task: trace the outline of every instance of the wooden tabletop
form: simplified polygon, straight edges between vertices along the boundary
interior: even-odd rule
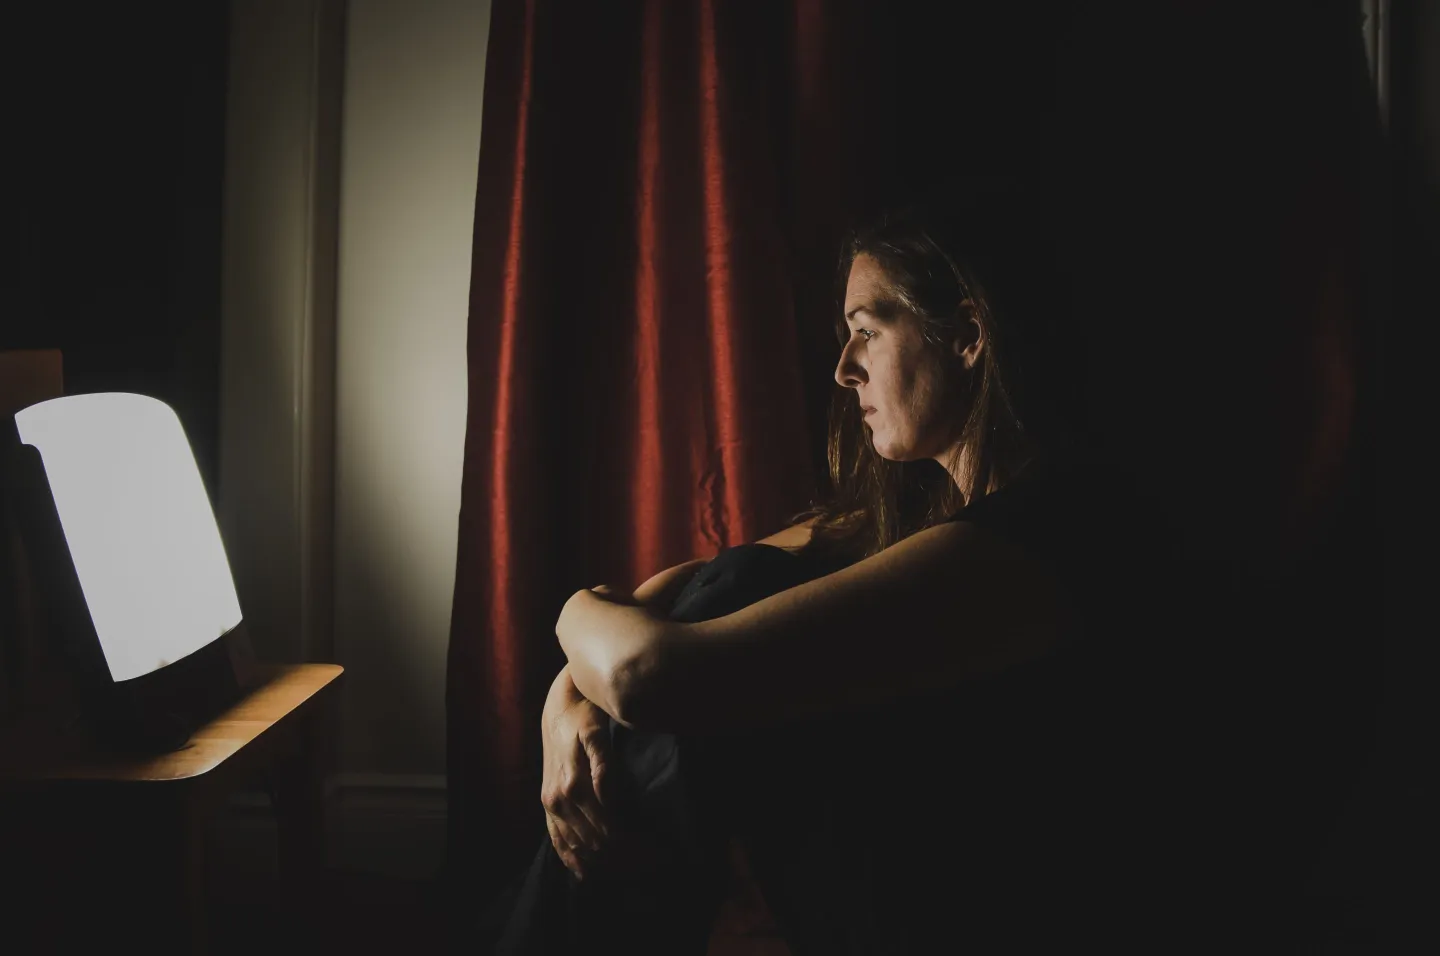
[[[74,780],[121,782],[158,782],[191,779],[211,771],[299,709],[344,672],[338,664],[309,664],[271,665],[263,671],[261,682],[236,704],[196,730],[183,748],[168,754],[138,757],[95,752],[78,728],[28,735],[0,746],[0,779],[31,781]]]

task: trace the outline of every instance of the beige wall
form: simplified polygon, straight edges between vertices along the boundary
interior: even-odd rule
[[[220,442],[217,514],[249,633],[260,658],[280,661],[331,660],[332,495],[336,212],[344,18],[344,0],[235,0],[231,3],[222,244]]]
[[[220,521],[257,654],[271,660],[334,660],[346,665],[340,729],[339,787],[433,792],[444,784],[444,688],[466,409],[466,329],[470,258],[489,3],[459,0],[233,0],[227,123],[222,326]]]
[[[335,506],[335,655],[349,671],[343,707],[342,767],[352,772],[419,775],[443,773],[445,660],[455,569],[456,539],[466,411],[466,331],[472,233],[489,3],[472,0],[351,0],[348,6],[342,129],[336,373]]]

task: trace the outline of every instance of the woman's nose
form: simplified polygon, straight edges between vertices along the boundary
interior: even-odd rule
[[[840,355],[834,374],[835,381],[843,387],[856,388],[865,381],[865,373],[863,369],[855,359],[856,340],[852,339],[845,344]]]

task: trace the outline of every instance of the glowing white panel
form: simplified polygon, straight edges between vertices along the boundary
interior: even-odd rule
[[[28,407],[15,415],[21,440],[38,448],[84,596],[113,679],[122,681],[144,675],[191,654],[239,624],[242,615],[222,541],[196,462],[178,417],[168,405],[150,397],[124,393],[98,393],[59,398]]]

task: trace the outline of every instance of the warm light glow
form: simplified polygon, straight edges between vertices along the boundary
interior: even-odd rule
[[[31,406],[15,415],[21,440],[39,450],[81,587],[113,679],[119,682],[143,675],[191,654],[239,624],[241,611],[216,521],[183,427],[171,408],[157,399],[123,392],[68,396]]]

